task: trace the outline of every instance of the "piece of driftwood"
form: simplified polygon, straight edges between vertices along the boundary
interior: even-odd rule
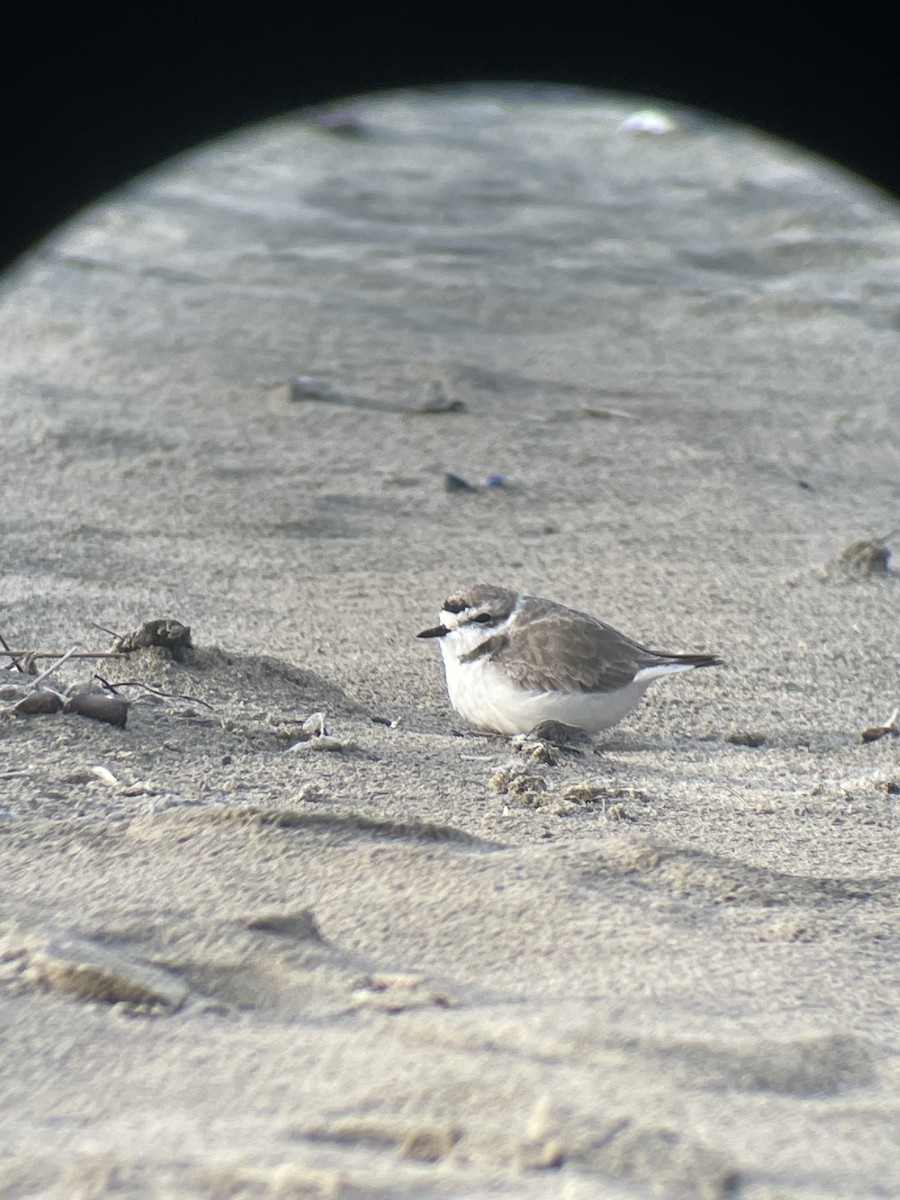
[[[379,400],[350,392],[322,378],[310,376],[299,375],[292,378],[289,383],[290,399],[294,402],[318,402],[346,408],[359,409],[385,413],[399,413],[405,411],[404,407],[398,404]]]

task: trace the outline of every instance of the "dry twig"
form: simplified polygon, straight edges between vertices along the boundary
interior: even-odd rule
[[[117,694],[117,689],[125,687],[139,687],[152,694],[164,698],[176,699],[198,704],[214,711],[214,706],[198,697],[185,694],[168,692],[153,687],[141,681],[110,681],[96,673],[92,677],[113,694]]]
[[[31,660],[56,658],[61,660],[66,659],[92,659],[121,657],[122,653],[114,650],[100,651],[81,651],[73,649],[66,652],[59,651],[18,649],[10,649],[0,636],[4,648],[0,652],[0,657],[7,657],[17,660]],[[18,665],[16,662],[11,665]]]
[[[22,673],[25,673],[25,669],[11,650],[8,644],[0,633],[0,645],[5,653],[5,655],[13,657],[13,662],[9,665]]]

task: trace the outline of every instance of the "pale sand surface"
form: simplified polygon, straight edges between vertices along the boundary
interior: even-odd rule
[[[181,666],[150,650],[101,671],[206,701],[166,700],[136,691],[125,730],[73,716],[0,717],[0,1027],[0,1197],[737,1197],[749,1199],[900,1196],[898,738],[859,741],[900,702],[899,577],[816,575],[850,543],[900,525],[900,221],[889,203],[825,165],[750,133],[698,117],[659,138],[618,131],[633,103],[587,94],[472,90],[363,99],[347,105],[359,137],[292,116],[199,150],[90,210],[6,279],[0,325],[0,635],[22,647],[98,646],[149,617],[175,617],[192,626],[197,655]],[[449,591],[475,578],[509,584],[589,610],[662,649],[713,649],[729,666],[667,681],[590,754],[509,770],[510,742],[458,735],[433,646],[414,640]],[[302,373],[378,403],[362,408],[291,398],[286,381]],[[341,750],[286,753],[300,720],[320,709]],[[466,402],[467,412],[404,416],[435,380]],[[445,470],[478,482],[497,471],[510,486],[476,494],[446,493]],[[90,675],[84,664],[59,671],[62,682]],[[523,772],[547,788],[516,793]]]

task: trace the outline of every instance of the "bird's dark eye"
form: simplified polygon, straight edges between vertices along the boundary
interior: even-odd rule
[[[480,613],[471,618],[472,623],[476,623],[485,624],[492,623],[493,617],[487,613]]]

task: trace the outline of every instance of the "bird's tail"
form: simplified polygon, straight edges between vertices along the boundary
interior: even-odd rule
[[[665,659],[673,664],[682,664],[687,667],[704,667],[725,665],[723,660],[714,654],[704,653],[680,653],[660,655]]]

